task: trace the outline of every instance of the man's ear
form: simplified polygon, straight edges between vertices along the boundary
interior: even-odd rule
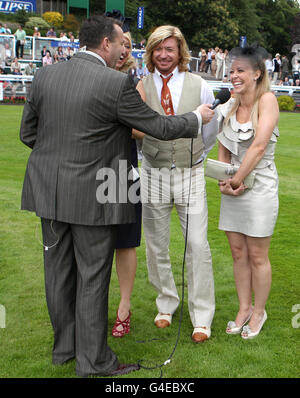
[[[105,51],[109,50],[110,46],[110,39],[109,41],[108,37],[105,37],[102,42],[101,45],[102,49]]]

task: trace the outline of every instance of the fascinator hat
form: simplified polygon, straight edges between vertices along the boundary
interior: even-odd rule
[[[122,23],[122,27],[123,33],[129,32],[130,30],[130,23],[132,20],[132,18],[123,16],[120,10],[113,9],[110,13],[110,11],[108,11],[103,14],[107,17],[109,17],[118,20]]]
[[[254,59],[258,60],[259,59],[266,60],[268,57],[268,52],[262,47],[261,47],[256,43],[253,44],[248,46],[242,47],[236,47],[232,49],[229,53],[229,58],[230,56],[231,61],[236,58],[242,58],[240,57]]]
[[[269,55],[267,51],[262,47],[258,46],[257,43],[244,47],[236,47],[232,49],[229,53],[229,58],[231,63],[236,59],[242,58],[248,61],[252,66],[254,70],[260,70],[261,74],[257,81],[259,83],[264,81],[266,73],[265,61]],[[264,83],[267,85],[267,82]]]

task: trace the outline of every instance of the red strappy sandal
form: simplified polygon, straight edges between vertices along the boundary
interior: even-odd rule
[[[114,325],[112,329],[112,336],[115,337],[122,337],[130,332],[130,321],[131,314],[130,310],[129,313],[128,317],[125,320],[121,321],[118,315],[118,310],[117,313],[117,318]],[[118,330],[116,329],[120,326],[124,327],[123,328],[122,330]]]

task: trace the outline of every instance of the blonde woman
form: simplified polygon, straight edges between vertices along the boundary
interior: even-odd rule
[[[274,160],[275,145],[279,134],[277,126],[279,113],[276,97],[270,92],[268,75],[265,65],[266,52],[261,48],[246,47],[233,49],[230,54],[232,58],[232,63],[230,69],[230,79],[234,88],[234,98],[227,103],[219,107],[221,127],[221,133],[217,136],[219,143],[219,160],[239,166],[238,172],[231,178],[219,183],[222,194],[219,227],[226,232],[233,258],[233,267],[239,304],[239,310],[234,321],[228,322],[226,334],[240,334],[243,339],[255,338],[260,332],[267,317],[265,308],[271,285],[271,267],[268,255],[270,242],[278,214],[278,177]],[[255,174],[254,186],[248,190],[243,181],[252,170]],[[254,297],[254,307],[252,303],[252,293]]]
[[[136,209],[136,223],[119,225],[118,230],[116,248],[116,269],[120,287],[120,301],[117,313],[117,317],[112,332],[113,337],[122,337],[130,332],[130,323],[131,319],[130,302],[136,272],[137,262],[136,247],[140,246],[141,232],[141,204],[140,202],[135,205]],[[132,51],[131,36],[129,32],[124,33],[125,47],[125,52],[121,57],[116,66],[116,69],[125,73],[133,73],[135,66],[135,60],[131,53]],[[144,134],[136,130],[132,130],[132,166],[138,168],[137,150],[136,139],[142,139]],[[145,96],[142,82],[138,79],[136,87],[145,102]]]

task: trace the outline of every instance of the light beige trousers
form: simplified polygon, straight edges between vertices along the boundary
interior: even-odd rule
[[[186,263],[188,287],[188,307],[193,327],[200,326],[210,327],[213,319],[215,309],[214,286],[212,264],[210,248],[207,239],[207,229],[208,215],[203,164],[187,169],[153,169],[144,157],[141,173],[141,188],[143,207],[143,226],[146,243],[147,264],[149,280],[159,294],[156,301],[158,311],[162,313],[174,313],[178,307],[180,302],[172,271],[169,253],[171,212],[175,204],[184,239],[186,234],[187,214],[188,212],[188,234],[186,256]],[[187,205],[190,187],[190,206]],[[179,262],[181,268],[183,252]],[[192,170],[191,185],[190,183],[190,174]]]

